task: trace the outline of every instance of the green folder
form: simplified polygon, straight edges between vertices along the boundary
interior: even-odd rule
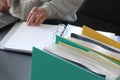
[[[32,56],[32,65],[31,76],[31,80],[106,80],[103,77],[99,76],[96,74],[91,72],[84,69],[79,66],[72,63],[67,60],[66,60],[51,53],[49,53],[45,51],[38,49],[34,47],[33,49]]]

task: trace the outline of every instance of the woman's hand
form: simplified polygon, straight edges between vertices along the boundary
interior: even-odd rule
[[[48,15],[47,11],[43,8],[37,7],[33,7],[33,8],[30,12],[28,16],[27,21],[28,25],[32,25],[39,26],[41,24],[47,19]]]
[[[0,11],[6,11],[4,12],[9,11],[9,8],[7,0],[0,0]]]

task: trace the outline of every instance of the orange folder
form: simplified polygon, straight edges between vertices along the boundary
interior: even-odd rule
[[[106,44],[118,49],[120,49],[120,42],[118,42],[104,35],[99,33],[92,29],[84,25],[83,27],[82,34],[83,35],[87,36],[88,37],[92,38],[98,41]]]

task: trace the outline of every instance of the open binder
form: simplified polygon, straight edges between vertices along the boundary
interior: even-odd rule
[[[66,38],[64,38],[60,36],[56,36],[56,44],[53,44],[49,46],[44,48],[45,49],[39,49],[34,47],[33,49],[32,56],[32,69],[31,80],[39,79],[48,80],[48,79],[53,80],[89,80],[119,80],[120,66],[114,62],[113,62],[107,58],[106,58],[91,50],[79,44],[77,44],[71,41]],[[85,66],[86,68],[82,67]],[[79,63],[80,65],[80,66],[78,65]],[[81,66],[82,65],[84,66]]]
[[[48,52],[38,49],[34,47],[33,49],[32,60],[32,69],[31,80],[105,80],[104,78],[91,72],[84,69],[79,66],[78,66],[67,60],[57,56],[53,54],[51,54]]]

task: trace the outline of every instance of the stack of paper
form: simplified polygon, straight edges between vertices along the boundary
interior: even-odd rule
[[[110,47],[99,42],[94,40],[82,35],[72,34],[71,33],[71,37],[67,38],[70,40],[76,43],[84,46],[95,51],[100,53],[100,54],[111,58],[120,62],[120,53],[119,55],[120,51],[114,49]]]
[[[100,31],[96,31],[86,26],[80,27],[80,28],[77,26],[69,25],[67,26],[68,30],[66,29],[67,30],[66,33],[67,34],[66,38],[71,37],[69,36],[73,37],[70,39],[71,40],[79,44],[86,46],[86,47],[98,52],[101,53],[101,54],[114,59],[120,62],[120,48],[119,50],[120,46],[120,42],[119,42],[115,40],[115,35],[116,37],[115,33],[106,32]],[[76,39],[71,39],[74,38]]]
[[[64,58],[72,61],[83,65],[87,67],[92,71],[98,74],[100,74],[105,75],[108,80],[116,80],[120,75],[119,76],[120,72],[120,64],[116,63],[118,62],[115,63],[113,59],[113,62],[111,58],[111,61],[110,58],[106,58],[105,56],[101,55],[97,52],[86,47],[80,44],[77,44],[77,43],[67,39],[63,38],[59,36],[57,36],[56,39],[56,44],[53,44],[48,47],[45,47],[44,50],[46,50],[48,52]]]
[[[66,30],[69,31],[65,33],[68,35],[64,36],[64,38],[57,36],[56,41],[56,43],[59,45],[53,44],[51,46],[43,48],[47,51],[56,55],[72,61],[83,65],[87,67],[92,71],[96,73],[101,74],[106,76],[106,79],[111,80],[119,80],[120,72],[120,50],[118,49],[119,47],[119,42],[116,41],[112,39],[115,34],[109,33],[108,34],[110,34],[106,36],[103,34],[106,34],[105,32],[95,31],[95,33],[94,33],[88,30],[91,28],[85,28],[87,27],[80,28],[76,27],[76,30],[73,26],[69,25],[68,26]],[[110,44],[109,45],[105,43],[105,42],[109,43],[107,41],[109,41]],[[98,35],[98,36],[94,34],[100,34],[101,36]],[[94,38],[90,36],[93,35],[94,37]],[[102,40],[97,39],[95,38],[99,38]],[[103,40],[103,42],[100,41]],[[116,45],[111,45],[114,44]],[[112,48],[115,47],[117,48]],[[82,31],[82,35],[81,33]],[[108,40],[106,41],[104,40]]]

